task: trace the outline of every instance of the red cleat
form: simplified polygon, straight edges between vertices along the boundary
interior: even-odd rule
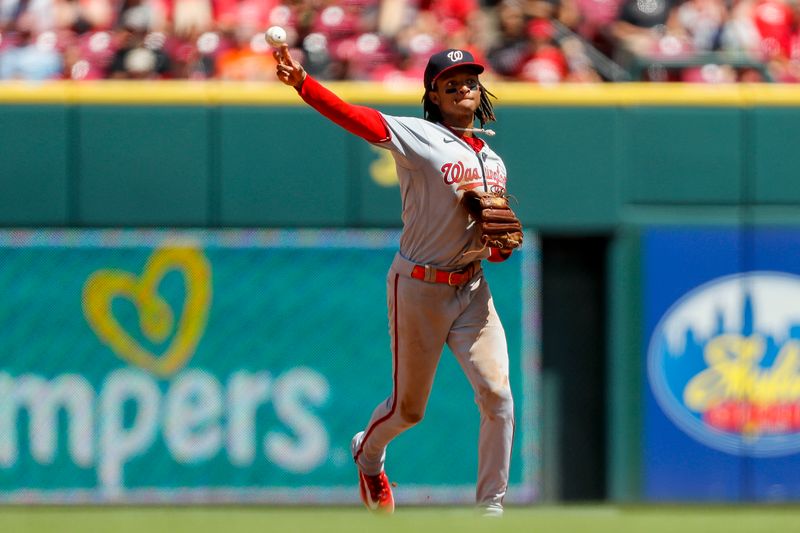
[[[394,511],[394,500],[391,486],[384,470],[377,475],[373,476],[366,475],[359,470],[359,483],[361,498],[366,507],[371,511],[378,514],[392,514]]]

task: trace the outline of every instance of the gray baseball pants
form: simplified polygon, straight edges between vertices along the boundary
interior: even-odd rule
[[[477,269],[471,280],[459,287],[413,279],[409,276],[414,264],[397,253],[387,276],[387,295],[393,363],[393,394],[376,407],[362,439],[356,448],[355,459],[359,467],[365,474],[374,475],[382,470],[387,446],[394,437],[418,423],[423,417],[444,344],[448,345],[460,364],[473,389],[480,414],[479,454],[476,499],[478,505],[488,509],[502,509],[502,502],[507,490],[514,426],[513,403],[509,382],[509,367],[506,337],[481,269]]]

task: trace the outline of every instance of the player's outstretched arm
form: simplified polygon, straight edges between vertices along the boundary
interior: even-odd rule
[[[387,141],[390,137],[387,127],[378,111],[367,107],[348,104],[307,74],[300,63],[293,59],[285,43],[272,53],[278,63],[276,70],[278,79],[285,84],[295,88],[303,100],[323,115],[346,130],[370,142],[380,142]]]

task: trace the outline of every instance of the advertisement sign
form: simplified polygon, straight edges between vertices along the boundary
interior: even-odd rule
[[[800,500],[800,481],[796,475],[800,464],[800,261],[800,231],[776,228],[752,230],[693,228],[658,228],[644,234],[646,335],[645,495],[650,499],[755,500]]]
[[[358,501],[356,472],[349,450],[350,438],[367,424],[373,408],[391,393],[391,363],[386,305],[386,274],[398,245],[396,232],[309,231],[7,231],[0,235],[0,502],[224,502],[325,503]],[[425,420],[390,445],[388,467],[401,502],[472,502],[476,472],[478,414],[469,385],[453,357],[445,355],[438,373]],[[487,267],[487,274],[508,336],[518,425],[509,499],[528,502],[535,494],[536,459],[523,455],[535,437],[526,389],[535,381],[521,372],[533,369],[533,330],[522,323],[531,316],[522,292],[532,255],[525,251],[501,265]]]

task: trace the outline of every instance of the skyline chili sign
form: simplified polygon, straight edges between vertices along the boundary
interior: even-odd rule
[[[800,484],[790,472],[800,468],[800,260],[800,231],[783,228],[745,230],[718,228],[653,228],[644,233],[644,264],[646,333],[645,346],[644,495],[651,500],[761,500],[780,501],[800,499]]]

